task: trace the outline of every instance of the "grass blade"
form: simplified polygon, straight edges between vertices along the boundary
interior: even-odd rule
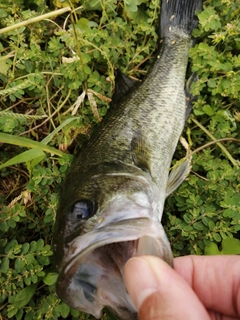
[[[4,133],[0,133],[0,142],[11,144],[15,145],[29,148],[34,149],[32,148],[37,148],[45,152],[46,152],[57,155],[60,157],[63,157],[64,155],[65,154],[61,151],[55,148],[48,146],[45,144],[41,142],[34,141],[30,139],[13,135],[8,134]]]
[[[45,156],[45,154],[41,149],[35,148],[34,149],[28,150],[12,158],[8,161],[1,165],[0,166],[0,170],[4,168],[9,166],[14,165],[25,162],[27,162],[39,157]]]

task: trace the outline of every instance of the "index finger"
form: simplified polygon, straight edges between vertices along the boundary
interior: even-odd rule
[[[174,268],[176,272],[182,276],[193,289],[205,307],[209,310],[215,311],[223,314],[236,317],[236,316],[240,316],[240,256],[185,256],[185,257],[174,258]]]

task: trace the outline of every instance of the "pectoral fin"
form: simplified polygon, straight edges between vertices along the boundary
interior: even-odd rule
[[[134,136],[131,143],[131,148],[133,160],[136,166],[140,168],[144,171],[150,171],[149,165],[151,154],[151,150],[149,146],[151,145],[149,142],[148,144],[139,132],[139,135]]]
[[[185,179],[189,173],[191,169],[191,162],[189,158],[188,158],[184,160],[186,161],[180,161],[176,163],[176,164],[173,168],[169,176],[166,189],[166,197],[168,197],[172,192],[176,190]]]

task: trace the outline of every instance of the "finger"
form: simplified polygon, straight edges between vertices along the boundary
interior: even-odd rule
[[[140,320],[154,320],[159,319],[163,320],[168,319],[180,320],[184,319],[205,320],[209,320],[210,319],[205,309],[193,291],[188,285],[168,264],[156,257],[150,256],[143,256],[139,257],[134,257],[127,262],[124,273],[125,283],[127,289],[138,311],[139,317]]]
[[[240,318],[238,317],[234,317],[226,315],[221,314],[217,312],[210,311],[208,312],[211,320],[239,320]]]
[[[193,289],[206,308],[213,311],[233,317],[240,317],[240,256],[186,256],[174,259],[174,268],[188,283]]]

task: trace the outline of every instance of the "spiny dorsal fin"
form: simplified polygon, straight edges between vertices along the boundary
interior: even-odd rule
[[[115,89],[112,98],[112,104],[114,105],[119,102],[122,98],[126,96],[135,85],[135,84],[139,82],[130,78],[124,74],[118,69],[115,69],[114,73],[115,77]]]
[[[197,99],[197,96],[193,96],[191,92],[190,91],[191,85],[198,80],[198,77],[195,71],[189,78],[185,86],[186,105],[185,118],[185,122],[186,122],[188,118],[193,106],[193,101],[194,103]]]

